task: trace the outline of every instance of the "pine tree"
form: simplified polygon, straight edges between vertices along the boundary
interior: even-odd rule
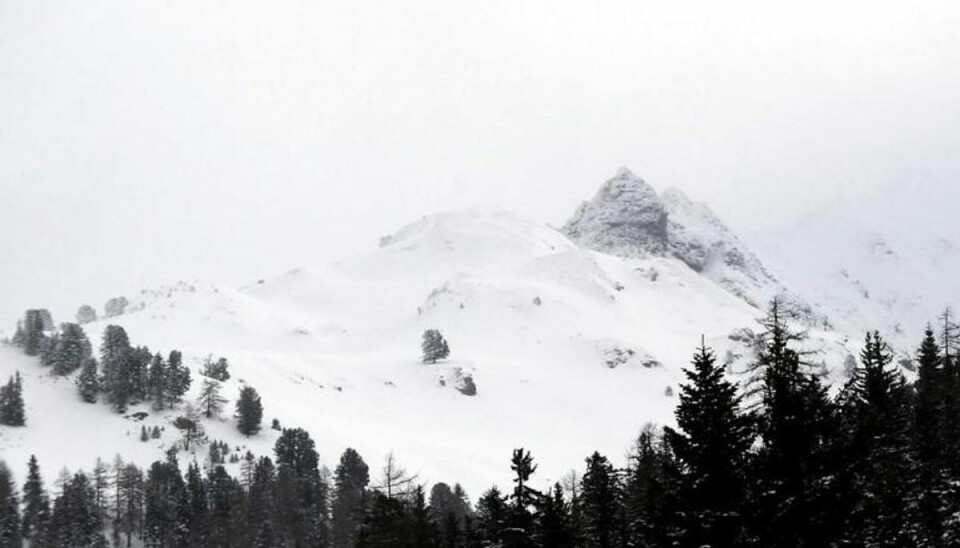
[[[342,455],[334,475],[335,493],[332,504],[332,535],[334,548],[352,548],[355,544],[358,531],[363,521],[363,515],[366,504],[366,489],[369,483],[369,468],[360,455],[353,448],[347,448]]]
[[[511,469],[514,473],[514,489],[510,498],[512,502],[508,533],[504,538],[504,546],[533,546],[533,528],[534,520],[531,509],[538,504],[541,494],[529,486],[530,477],[537,469],[529,452],[521,448],[513,451],[511,462]]]
[[[246,436],[254,435],[260,430],[263,412],[261,401],[257,392],[253,387],[245,386],[241,390],[236,405],[237,426],[239,431]]]
[[[25,318],[23,324],[23,345],[24,353],[29,356],[36,356],[40,355],[45,336],[44,334],[45,328],[42,314],[40,310],[32,309],[26,311]]]
[[[84,361],[91,356],[91,345],[89,340],[80,325],[73,323],[66,323],[61,326],[61,332],[56,342],[52,359],[53,372],[57,375],[67,375],[82,367]]]
[[[22,541],[18,499],[12,475],[4,462],[0,459],[0,546],[14,548],[21,548],[23,545]]]
[[[755,533],[761,545],[772,547],[792,547],[821,546],[836,534],[836,512],[831,511],[833,490],[831,466],[836,463],[831,454],[836,428],[835,413],[818,376],[805,370],[800,353],[792,347],[803,338],[789,329],[780,303],[775,300],[764,322],[763,344],[754,368],[760,375],[759,429],[763,443],[758,453],[751,502]]]
[[[43,486],[38,463],[35,456],[31,455],[28,465],[28,476],[23,488],[23,512],[22,533],[24,538],[31,539],[42,539],[47,527],[50,517],[50,502],[46,491]]]
[[[935,546],[943,540],[944,524],[948,521],[949,505],[946,495],[950,483],[947,471],[949,458],[944,453],[945,446],[942,436],[945,430],[946,398],[944,391],[945,372],[942,366],[941,352],[932,328],[928,326],[917,356],[917,369],[918,377],[915,384],[915,398],[913,422],[913,443],[916,462],[917,497],[916,506],[919,530],[918,535],[923,546]]]
[[[24,323],[22,320],[18,320],[14,334],[10,341],[13,346],[23,348],[25,344],[26,340],[26,336],[24,328]]]
[[[288,545],[307,546],[326,546],[329,532],[329,525],[326,520],[327,512],[327,486],[321,479],[318,466],[319,457],[315,449],[315,443],[304,429],[285,429],[275,444],[275,452],[277,472],[276,489],[278,516],[276,526],[276,531]]]
[[[439,330],[433,329],[429,329],[424,332],[421,346],[423,354],[423,363],[435,363],[439,360],[446,359],[450,353],[449,346]]]
[[[194,462],[188,466],[186,477],[187,504],[188,508],[187,516],[187,526],[189,538],[188,546],[195,547],[207,546],[210,535],[209,531],[208,500],[206,485],[201,474],[199,466]]]
[[[168,390],[167,371],[166,363],[162,355],[158,352],[152,357],[147,376],[148,395],[152,401],[152,408],[156,411],[160,411],[166,408]]]
[[[575,538],[571,513],[569,506],[564,497],[563,489],[560,484],[556,483],[552,491],[541,499],[537,514],[536,539],[538,546],[557,548],[573,548],[575,544]]]
[[[212,356],[208,356],[204,363],[201,375],[223,382],[230,378],[229,370],[229,364],[227,358],[221,357],[215,361],[213,360]]]
[[[200,442],[205,436],[205,432],[200,420],[199,412],[189,403],[184,407],[184,413],[176,418],[172,423],[176,428],[181,431],[183,442],[183,449],[189,452],[191,443]]]
[[[845,439],[844,461],[849,470],[855,492],[860,495],[854,503],[851,523],[845,535],[845,541],[868,546],[879,545],[908,546],[912,537],[906,517],[912,510],[904,508],[905,497],[912,491],[909,484],[913,462],[910,447],[911,414],[910,395],[905,381],[900,373],[889,368],[893,358],[885,342],[878,333],[867,333],[864,349],[861,353],[862,367],[855,370],[854,376],[843,389],[839,399],[843,412]]]
[[[492,544],[500,541],[501,532],[507,527],[511,512],[506,499],[497,487],[493,486],[477,501],[477,518],[480,535],[486,542]]]
[[[622,496],[619,474],[605,457],[596,452],[586,460],[587,467],[582,480],[579,502],[583,541],[582,545],[586,548],[612,548],[620,545],[622,540],[621,533],[623,529],[620,511]]]
[[[227,400],[220,395],[221,384],[214,380],[204,379],[198,399],[198,406],[207,418],[219,417]]]
[[[626,537],[630,546],[666,546],[678,543],[677,517],[681,512],[678,493],[680,481],[679,466],[660,429],[649,424],[644,426],[631,454],[623,489]]]
[[[75,547],[106,548],[108,544],[103,532],[103,523],[95,503],[93,488],[88,477],[81,472],[73,475],[64,485],[62,492],[54,501],[50,522],[49,536],[55,546]]]
[[[187,392],[192,382],[190,370],[183,365],[182,353],[175,350],[170,353],[167,361],[166,378],[166,395],[172,409],[174,403],[179,403]]]
[[[186,526],[189,520],[188,514],[189,510],[186,487],[176,462],[154,462],[148,473],[144,488],[144,536],[148,547],[184,546],[189,535]]]
[[[10,377],[6,386],[0,388],[0,424],[4,424],[10,426],[24,426],[26,422],[25,415],[23,393],[23,382],[18,370],[14,376]]]
[[[97,369],[97,361],[93,358],[87,358],[83,363],[80,374],[77,378],[76,385],[82,400],[88,403],[97,403],[100,388],[100,379]]]
[[[745,523],[742,515],[746,491],[746,468],[753,437],[751,418],[741,412],[737,386],[725,380],[723,366],[717,364],[714,352],[702,345],[693,360],[693,369],[684,371],[689,383],[681,386],[680,401],[676,411],[677,423],[682,433],[666,427],[665,436],[681,468],[679,495],[682,512],[682,544],[692,546],[736,546],[743,537]]]
[[[134,387],[130,366],[132,350],[126,331],[122,327],[114,325],[108,325],[104,331],[100,349],[100,363],[103,375],[102,388],[108,402],[119,412],[125,412],[133,396]]]
[[[261,457],[257,462],[254,468],[252,480],[249,487],[248,522],[248,531],[253,545],[258,548],[270,548],[275,546],[274,518],[276,511],[275,491],[276,485],[276,471],[272,461],[269,457]]]

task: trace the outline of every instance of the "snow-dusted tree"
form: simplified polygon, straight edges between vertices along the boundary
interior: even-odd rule
[[[23,488],[23,518],[22,529],[24,537],[30,539],[41,539],[47,527],[50,516],[50,503],[48,495],[43,485],[38,463],[35,456],[31,455],[28,464],[28,476]]]
[[[224,406],[227,400],[220,395],[221,386],[219,382],[209,379],[204,379],[198,399],[198,405],[201,411],[207,418],[218,417]]]
[[[423,355],[422,359],[424,363],[435,363],[439,360],[447,358],[450,353],[449,347],[447,342],[442,335],[439,330],[433,329],[428,329],[423,334],[421,347]]]
[[[10,341],[11,344],[17,347],[23,347],[25,343],[26,335],[24,329],[24,325],[23,321],[18,321],[17,323],[15,332],[13,336]]]
[[[109,318],[119,316],[125,313],[126,309],[130,302],[126,298],[121,296],[121,297],[110,298],[106,303],[104,308],[105,312],[105,316]]]
[[[199,413],[192,404],[187,403],[182,414],[173,421],[173,425],[182,432],[183,440],[184,450],[189,451],[191,443],[199,442],[204,438],[205,434],[204,429],[200,421],[200,417]]]
[[[100,351],[100,364],[103,376],[102,389],[106,396],[106,400],[119,412],[125,411],[131,399],[133,389],[130,371],[128,365],[132,351],[126,331],[121,326],[110,325],[104,330]]]
[[[4,462],[0,459],[0,546],[15,548],[22,548],[21,524],[19,510],[19,503],[12,475]]]
[[[236,404],[237,429],[247,437],[255,434],[260,430],[263,412],[262,404],[259,396],[256,390],[250,386],[244,386],[240,391],[239,397]]]
[[[24,353],[29,356],[36,356],[41,354],[44,337],[44,320],[40,310],[34,309],[26,310],[23,326],[23,345]]]
[[[167,362],[166,373],[166,388],[167,398],[172,409],[173,403],[179,403],[188,390],[192,382],[190,369],[183,365],[182,352],[175,350],[170,352]]]
[[[7,384],[0,388],[0,424],[4,424],[10,426],[25,426],[25,415],[22,384],[22,379],[18,370],[14,376],[10,377]]]
[[[84,305],[80,306],[76,314],[77,323],[81,325],[97,321],[98,317],[96,310],[91,305]]]
[[[381,492],[389,499],[406,497],[412,492],[418,478],[417,475],[409,475],[406,471],[397,461],[392,451],[385,457],[385,463],[381,471],[381,477],[379,485],[372,488]]]
[[[222,356],[215,361],[212,356],[208,356],[205,361],[201,371],[201,375],[220,381],[225,381],[229,379],[230,375],[228,371],[229,364],[227,359]]]
[[[91,356],[91,346],[90,342],[81,326],[75,323],[66,323],[61,326],[61,332],[57,340],[52,359],[53,373],[59,375],[67,375],[82,367],[84,360]]]
[[[82,400],[88,403],[96,403],[100,389],[100,380],[97,369],[97,362],[95,358],[90,357],[84,360],[81,370],[76,382],[77,388]]]
[[[360,455],[353,448],[348,448],[343,453],[335,473],[335,494],[332,506],[332,532],[334,548],[353,548],[356,544],[356,537],[363,520],[364,511],[366,506],[366,488],[369,482],[369,468]]]

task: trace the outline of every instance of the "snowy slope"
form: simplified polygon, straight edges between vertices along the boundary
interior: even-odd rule
[[[509,450],[523,444],[541,461],[540,480],[555,480],[597,448],[618,460],[645,422],[669,423],[676,400],[665,392],[676,385],[701,334],[739,369],[748,350],[728,335],[754,323],[761,311],[673,256],[620,257],[580,248],[555,229],[498,211],[469,211],[429,216],[384,239],[379,250],[334,264],[297,270],[238,289],[182,283],[131,298],[131,312],[108,321],[125,326],[133,342],[164,352],[179,348],[194,371],[207,354],[228,356],[234,373],[224,393],[232,399],[243,381],[256,387],[264,399],[266,424],[276,416],[284,426],[305,426],[317,440],[323,461],[332,467],[345,447],[356,447],[376,470],[384,454],[393,449],[402,463],[428,481],[461,481],[475,494],[494,482],[507,482]],[[30,452],[40,453],[47,469],[90,464],[97,455],[109,460],[116,451],[143,460],[158,458],[176,436],[169,426],[160,443],[139,444],[139,424],[115,415],[102,405],[86,406],[76,398],[71,381],[52,379],[36,364],[6,348],[0,354],[0,376],[18,369],[24,373],[30,426],[22,430],[2,429],[4,458],[21,468]],[[419,362],[420,335],[427,328],[439,328],[451,343],[452,359],[434,366]],[[277,433],[267,430],[248,441],[236,434],[227,421],[209,424],[210,437],[268,453]],[[826,333],[814,344],[826,346],[834,364],[847,355],[836,334]],[[479,392],[471,397],[458,391],[469,376]],[[86,326],[95,342],[108,320]],[[56,414],[75,417],[70,428],[58,428]],[[170,417],[149,415],[147,424],[168,423]]]

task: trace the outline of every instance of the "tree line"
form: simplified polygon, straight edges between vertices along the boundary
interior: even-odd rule
[[[314,442],[304,429],[284,429],[271,457],[249,458],[236,479],[216,464],[202,470],[192,462],[183,475],[174,453],[143,472],[132,465],[115,465],[113,475],[77,473],[60,481],[52,506],[28,477],[21,503],[4,467],[0,476],[0,538],[33,538],[31,546],[106,546],[108,530],[118,546],[140,537],[148,547],[211,546],[289,547],[612,548],[641,547],[946,547],[960,545],[960,330],[947,311],[938,330],[928,327],[915,356],[916,381],[908,382],[894,363],[893,353],[878,332],[869,333],[850,378],[833,396],[802,350],[802,334],[792,330],[782,305],[775,300],[764,321],[751,371],[744,387],[730,380],[712,350],[703,344],[695,353],[679,393],[675,427],[644,426],[623,469],[598,452],[587,457],[581,471],[546,490],[537,489],[535,460],[529,452],[517,448],[509,462],[514,481],[507,489],[493,487],[472,503],[460,487],[437,483],[428,491],[390,459],[379,482],[371,484],[369,469],[356,450],[345,451],[331,479],[320,468]]]

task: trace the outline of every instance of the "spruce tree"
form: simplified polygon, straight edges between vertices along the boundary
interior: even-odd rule
[[[189,541],[189,546],[194,547],[207,546],[210,537],[209,530],[208,501],[206,486],[197,463],[193,462],[188,466],[186,477],[187,507],[187,525]]]
[[[186,526],[189,520],[189,502],[185,484],[176,462],[154,462],[148,473],[144,488],[144,536],[148,546],[164,547],[171,546],[184,546],[189,536]]]
[[[560,484],[556,483],[552,491],[542,498],[538,508],[536,528],[536,539],[538,546],[557,548],[573,548],[575,544],[575,536],[570,508],[564,497],[563,489]]]
[[[23,394],[23,382],[18,370],[14,376],[10,377],[7,383],[4,387],[0,387],[0,424],[4,424],[10,426],[23,426],[26,424]]]
[[[438,329],[428,329],[423,334],[421,347],[423,355],[422,359],[424,363],[435,363],[439,360],[445,359],[449,356],[450,352],[448,344]]]
[[[276,471],[272,461],[269,457],[261,457],[257,462],[254,468],[252,480],[249,487],[248,522],[248,530],[253,546],[260,548],[270,548],[275,545],[274,518],[276,511],[275,505]]]
[[[97,361],[93,358],[87,358],[83,363],[80,374],[77,378],[76,385],[81,398],[84,402],[96,404],[100,390],[100,379],[98,372]]]
[[[946,455],[942,436],[946,428],[944,424],[946,417],[945,371],[942,366],[941,351],[932,328],[928,326],[917,356],[917,379],[915,385],[915,398],[913,422],[913,444],[916,461],[917,495],[916,510],[918,518],[918,537],[923,546],[934,546],[943,541],[944,525],[948,521],[949,502],[946,496],[950,484],[947,464],[950,458]]]
[[[248,386],[244,386],[240,391],[239,397],[236,403],[237,429],[246,436],[254,435],[260,430],[263,412],[263,409],[260,398],[256,390],[252,387]]]
[[[105,548],[109,545],[103,533],[103,520],[96,506],[93,488],[89,479],[83,472],[75,474],[64,483],[62,491],[55,499],[50,521],[49,537],[55,546],[101,548]]]
[[[775,299],[764,322],[762,345],[754,368],[760,375],[759,428],[762,444],[757,456],[751,501],[754,531],[762,545],[774,548],[820,546],[836,534],[836,514],[831,508],[835,491],[831,480],[836,477],[831,467],[838,463],[831,453],[836,433],[835,412],[817,375],[806,370],[800,354],[794,347],[803,337],[789,330],[781,303]]]
[[[19,503],[12,475],[4,462],[0,459],[0,546],[14,548],[22,548],[21,524],[19,510]]]
[[[910,444],[911,422],[910,394],[903,376],[889,367],[893,358],[886,343],[877,332],[867,334],[865,344],[860,356],[862,365],[843,389],[839,399],[841,405],[845,439],[844,460],[849,472],[854,490],[859,495],[853,502],[851,523],[844,535],[845,541],[868,546],[878,545],[907,546],[913,536],[906,518],[912,511],[903,504],[909,500],[912,460]]]
[[[89,340],[80,325],[73,323],[66,323],[61,326],[61,332],[56,341],[52,359],[53,373],[57,375],[67,375],[82,367],[84,361],[91,356],[91,345]]]
[[[161,354],[158,351],[151,359],[147,376],[148,394],[152,402],[152,408],[156,411],[160,411],[166,408],[168,390],[167,371],[166,362]]]
[[[108,325],[104,331],[100,349],[100,365],[102,369],[103,378],[102,389],[108,402],[119,412],[125,412],[133,396],[134,389],[130,366],[132,350],[126,331],[122,327],[114,325]]]
[[[40,355],[45,336],[44,334],[45,328],[42,314],[40,310],[32,309],[26,311],[25,318],[23,324],[23,345],[24,353],[29,356],[36,356]]]
[[[320,477],[319,468],[319,457],[315,449],[315,443],[305,430],[297,428],[284,430],[274,448],[277,470],[276,491],[278,515],[276,531],[287,545],[306,546],[325,546],[330,527],[326,519],[328,509],[327,504],[327,486]]]
[[[175,350],[170,352],[167,362],[166,375],[166,393],[171,409],[175,403],[179,403],[188,390],[192,382],[190,370],[184,366],[181,352]]]
[[[491,544],[499,542],[501,532],[507,527],[511,512],[506,499],[497,487],[493,486],[477,501],[477,518],[480,535],[486,542]]]
[[[50,503],[47,492],[44,488],[36,456],[31,455],[28,465],[28,476],[23,488],[23,520],[22,525],[23,537],[29,539],[42,539],[47,527],[50,517]]]
[[[621,545],[623,528],[621,510],[622,493],[619,474],[605,457],[596,452],[586,460],[587,467],[582,480],[579,501],[579,511],[581,523],[582,544],[583,548],[613,548]]]
[[[369,468],[360,455],[353,448],[347,448],[342,455],[335,472],[334,479],[335,492],[332,503],[332,535],[334,548],[352,548],[356,541],[356,537],[363,520],[363,515],[366,504],[366,490],[369,483]]]
[[[647,423],[642,430],[629,459],[629,465],[626,471],[623,491],[625,528],[628,544],[635,546],[656,546],[677,544],[678,526],[676,516],[680,515],[682,510],[679,506],[679,492],[680,476],[679,467],[660,429]]]
[[[743,517],[746,489],[746,470],[749,450],[753,441],[751,418],[742,412],[737,386],[725,380],[723,366],[717,364],[714,352],[702,345],[693,360],[693,368],[684,371],[689,382],[681,387],[676,417],[681,433],[666,427],[665,436],[680,467],[679,505],[682,510],[681,543],[690,546],[735,546],[743,540],[745,526]]]

